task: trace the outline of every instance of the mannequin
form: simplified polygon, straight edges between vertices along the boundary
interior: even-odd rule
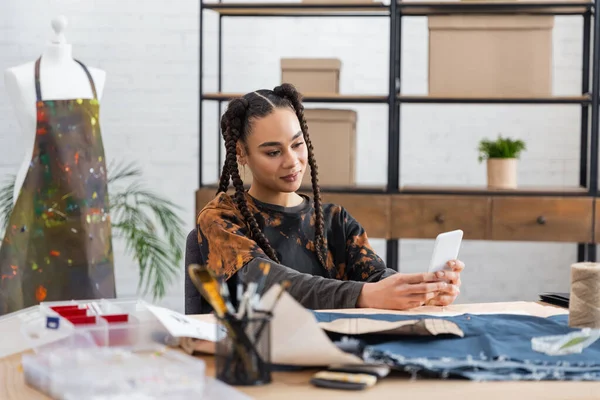
[[[75,98],[93,99],[93,94],[87,77],[83,69],[72,57],[72,45],[66,42],[64,32],[67,25],[67,19],[63,16],[58,16],[52,20],[51,26],[54,32],[54,36],[45,48],[41,57],[40,71],[41,85],[44,100],[53,100]],[[16,177],[13,198],[13,204],[16,202],[31,161],[36,127],[36,96],[34,76],[34,61],[6,69],[4,76],[6,89],[22,131],[23,142],[25,147],[24,158]],[[100,69],[87,67],[96,85],[97,97],[100,102],[105,84],[106,73]]]
[[[51,21],[55,36],[36,61],[9,69],[5,75],[6,85],[24,134],[25,156],[14,190],[14,203],[0,248],[0,315],[20,310],[44,301],[56,301],[109,298],[116,297],[112,236],[105,155],[100,124],[100,106],[98,96],[104,86],[105,73],[97,69],[90,69],[84,63],[72,58],[71,45],[67,44],[63,34],[67,18],[59,17]]]

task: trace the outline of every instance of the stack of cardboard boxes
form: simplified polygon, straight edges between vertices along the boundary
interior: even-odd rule
[[[347,109],[310,108],[306,102],[304,113],[318,168],[319,183],[321,187],[347,187],[355,185],[356,143],[356,132],[357,114],[355,110]],[[339,86],[341,63],[339,59],[309,58],[286,58],[281,60],[281,83],[292,83],[304,96],[311,95],[324,95],[339,94]],[[311,172],[308,164],[302,182],[302,187],[311,188]],[[252,173],[246,168],[240,170],[245,185],[252,183]]]
[[[305,116],[319,171],[319,182],[321,186],[351,186],[355,185],[356,132],[357,112],[349,109],[310,108],[305,104]],[[339,88],[341,61],[337,59],[309,58],[286,58],[281,60],[281,81],[293,84],[303,95],[310,95],[339,94]],[[309,167],[303,177],[303,186],[310,186],[312,180]]]

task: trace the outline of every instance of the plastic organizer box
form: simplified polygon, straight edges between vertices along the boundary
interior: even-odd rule
[[[21,357],[25,381],[28,385],[44,393],[54,399],[67,400],[86,399],[93,400],[142,399],[149,400],[168,399],[173,400],[196,399],[209,399],[206,392],[205,365],[204,361],[165,347],[157,346],[153,349],[148,348],[144,351],[125,350],[117,347],[98,347],[91,341],[85,347],[85,338],[90,336],[84,333],[78,334],[79,342],[77,348],[61,347],[46,348],[37,354],[26,354]]]
[[[230,386],[206,374],[206,363],[201,359],[190,356],[180,351],[159,345],[136,351],[113,347],[97,347],[87,332],[81,332],[74,335],[77,341],[77,347],[73,349],[55,344],[35,354],[24,354],[22,358],[23,373],[26,384],[57,400],[190,400],[252,400],[249,396]]]
[[[6,337],[0,344],[0,357],[30,349],[34,350],[21,356],[25,383],[55,399],[64,400],[155,400],[162,399],[177,400],[181,399],[212,400],[250,400],[248,396],[206,374],[206,365],[204,361],[172,348],[178,346],[178,341],[170,335],[164,326],[148,307],[149,303],[136,299],[103,299],[75,301],[48,302],[0,317],[0,329]]]
[[[76,341],[83,335],[89,335],[98,347],[119,347],[133,349],[151,348],[156,345],[170,344],[173,340],[164,326],[147,307],[147,303],[138,299],[101,299],[97,300],[79,300],[55,302],[44,302],[32,307],[0,317],[0,330],[10,333],[0,348],[0,357],[32,349],[36,352],[45,346],[56,345],[70,347],[77,346]]]

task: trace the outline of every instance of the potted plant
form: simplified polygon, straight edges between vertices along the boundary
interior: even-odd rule
[[[517,186],[517,168],[518,160],[522,151],[526,149],[525,143],[521,140],[514,140],[510,138],[504,138],[500,135],[496,140],[482,139],[479,144],[479,162],[487,161],[487,184],[489,188],[498,189],[515,189]]]

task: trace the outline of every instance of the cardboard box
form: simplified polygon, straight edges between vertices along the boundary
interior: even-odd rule
[[[433,96],[531,97],[552,95],[552,32],[554,24],[554,16],[513,15],[507,16],[453,15],[451,16],[432,16],[428,17],[429,33],[429,94]]]
[[[340,59],[328,58],[283,58],[281,61],[281,83],[292,83],[302,94],[311,93],[316,93],[339,94],[339,86],[341,63]]]
[[[305,116],[311,141],[314,148],[314,153],[318,168],[319,185],[322,187],[327,186],[355,186],[356,142],[356,128],[357,114],[355,110],[339,109],[305,109]],[[311,172],[309,166],[303,178],[303,186],[311,186]]]
[[[356,154],[356,128],[357,114],[355,110],[337,109],[305,109],[305,116],[319,171],[319,183],[320,187],[331,186],[353,186],[356,182],[355,176]],[[240,175],[245,185],[249,186],[252,182],[252,173],[248,167],[244,168],[239,166]],[[311,172],[308,164],[302,182],[302,187],[311,188]]]

